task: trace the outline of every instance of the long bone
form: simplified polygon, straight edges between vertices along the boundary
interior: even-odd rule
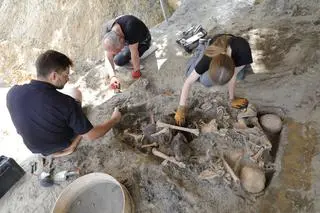
[[[151,137],[155,137],[159,135],[163,134],[167,132],[169,128],[164,128],[159,131],[153,134],[151,134]]]
[[[263,147],[261,147],[260,150],[250,157],[251,160],[255,162],[259,161],[258,160],[262,155],[265,150],[265,148]]]
[[[157,124],[157,127],[169,128],[183,131],[191,133],[197,135],[195,136],[199,136],[200,132],[198,129],[194,129],[182,127],[169,124],[164,123],[160,121],[157,121],[156,126]]]
[[[155,141],[154,143],[142,145],[141,148],[154,147],[158,146],[158,145]]]
[[[222,154],[221,152],[220,157],[226,170],[231,176],[233,180],[236,184],[239,184],[240,183],[240,179],[237,177],[232,169],[224,158],[223,153]]]
[[[250,122],[255,126],[259,128],[262,133],[263,131],[263,134],[262,138],[264,143],[263,147],[268,150],[271,150],[272,146],[271,142],[269,140],[265,134],[264,133],[263,129],[260,124],[257,117],[251,117],[253,118],[249,118]]]
[[[175,164],[181,168],[185,168],[187,166],[182,162],[180,162],[176,161],[174,157],[167,156],[167,155],[159,151],[155,148],[152,148],[152,153],[156,156],[161,158],[167,161],[169,161]]]
[[[128,129],[126,129],[125,131],[124,129],[124,134],[130,136],[134,138],[135,142],[141,142],[143,139],[143,135],[136,134],[134,133],[130,133]]]

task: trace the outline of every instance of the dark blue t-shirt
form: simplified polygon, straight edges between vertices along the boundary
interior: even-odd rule
[[[233,60],[235,67],[238,67],[244,65],[250,64],[253,62],[252,57],[251,49],[249,43],[244,38],[236,36],[230,34],[226,34],[227,35],[231,36],[231,37],[228,41],[228,45],[230,46],[231,50],[231,57]],[[202,58],[195,67],[195,71],[200,75],[201,75],[206,72],[209,68],[212,58],[205,55]],[[210,45],[219,37],[225,34],[219,34],[219,35],[213,37],[211,41],[210,40]]]
[[[13,122],[18,132],[22,137],[25,144],[33,153],[40,153],[44,155],[48,155],[56,152],[61,151],[69,146],[75,136],[84,134],[91,130],[93,126],[84,114],[80,104],[76,100],[69,96],[57,91],[53,85],[41,81],[33,80],[28,84],[12,86],[7,95],[7,107],[10,113]]]
[[[117,22],[120,26],[122,31],[123,31],[125,38],[125,40],[129,45],[134,44],[138,42],[142,42],[149,38],[150,38],[150,33],[147,27],[141,20],[134,16],[130,15],[125,15],[118,17],[115,21],[116,24]]]

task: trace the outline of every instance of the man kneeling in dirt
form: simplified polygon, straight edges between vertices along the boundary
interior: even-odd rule
[[[33,153],[40,153],[45,156],[50,155],[54,157],[64,156],[73,152],[79,143],[82,137],[92,140],[101,137],[109,131],[114,125],[120,121],[121,114],[116,108],[110,119],[97,126],[93,126],[83,112],[81,106],[81,92],[77,89],[73,88],[68,96],[56,90],[63,89],[69,78],[69,74],[70,68],[73,64],[71,60],[65,55],[59,52],[52,50],[48,50],[39,56],[36,61],[37,80],[32,80],[28,84],[12,86],[7,95],[7,107],[17,131],[22,137],[25,144]]]
[[[104,37],[103,38],[103,44],[105,51],[105,64],[110,80],[110,86],[114,89],[119,88],[120,83],[119,79],[115,76],[115,64],[119,66],[123,66],[127,64],[131,61],[132,65],[132,71],[131,73],[133,78],[138,78],[141,76],[140,67],[140,58],[146,50],[148,50],[151,44],[151,35],[147,27],[141,20],[134,16],[130,15],[124,15],[107,22],[103,28]]]

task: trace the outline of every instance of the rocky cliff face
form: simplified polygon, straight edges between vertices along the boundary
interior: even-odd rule
[[[163,20],[160,1],[156,0],[133,0],[129,1],[123,0],[93,0],[87,1],[77,0],[73,1],[59,0],[54,1],[34,0],[23,1],[13,0],[0,0],[0,60],[0,78],[12,82],[22,81],[33,69],[33,64],[36,57],[39,53],[47,49],[54,49],[63,52],[72,58],[80,61],[89,59],[94,60],[100,59],[102,55],[102,49],[100,43],[100,32],[102,23],[106,20],[122,14],[131,14],[135,15],[145,22],[150,27],[155,25]],[[10,80],[8,77],[10,73]]]

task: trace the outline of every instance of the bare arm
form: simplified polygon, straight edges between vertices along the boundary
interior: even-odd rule
[[[140,70],[140,61],[138,49],[138,43],[134,43],[136,44],[129,45],[129,47],[131,54],[131,59],[133,66],[133,70],[136,71]]]
[[[236,83],[236,79],[237,75],[241,69],[242,70],[245,66],[246,65],[241,65],[243,66],[235,67],[235,71],[233,76],[229,82],[228,84],[229,98],[231,100],[235,99],[234,98],[234,92]]]
[[[104,51],[105,53],[105,68],[109,77],[110,78],[114,76],[115,76],[114,65],[113,58],[113,54],[110,53],[106,51]]]
[[[189,76],[188,76],[183,85],[181,93],[179,105],[182,106],[186,106],[186,104],[190,88],[191,88],[191,86],[200,76],[194,69]]]
[[[108,120],[107,120],[101,124],[96,126],[90,130],[90,131],[83,135],[82,136],[90,140],[94,140],[101,137],[107,133],[115,124],[119,122],[121,118],[121,114],[117,108],[116,108],[113,113],[110,119]]]

